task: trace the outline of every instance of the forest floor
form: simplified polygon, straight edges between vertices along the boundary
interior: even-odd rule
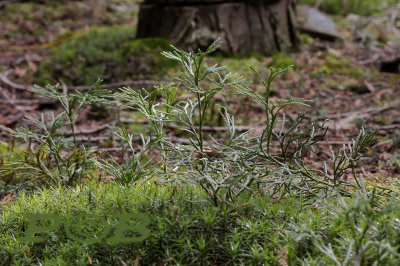
[[[114,95],[112,106],[86,105],[77,118],[74,138],[72,123],[57,120],[60,127],[48,134],[49,123],[22,119],[27,115],[37,119],[44,114],[59,114],[63,109],[60,103],[31,92],[33,85],[59,84],[59,100],[78,99],[68,93],[86,92],[99,78],[103,79],[103,87],[115,91],[124,86],[132,87],[131,94],[142,88],[152,92],[155,85],[176,81],[172,78],[180,74],[179,66],[159,53],[171,48],[166,41],[158,39],[134,40],[139,8],[136,0],[40,1],[0,1],[0,265],[302,265],[397,265],[400,258],[399,242],[400,108],[400,5],[393,5],[370,16],[332,15],[342,40],[332,42],[301,34],[302,44],[299,51],[291,54],[224,56],[216,52],[205,59],[207,65],[221,65],[253,82],[249,87],[264,96],[266,90],[248,65],[253,66],[265,80],[270,74],[270,68],[294,65],[294,69],[274,79],[270,96],[280,99],[302,98],[310,100],[309,107],[294,105],[285,109],[286,127],[277,124],[290,145],[288,154],[273,137],[271,143],[261,137],[261,144],[239,139],[210,148],[209,138],[227,140],[227,131],[218,106],[225,106],[234,118],[237,131],[244,132],[251,128],[256,136],[262,135],[267,124],[264,106],[243,95],[220,93],[215,95],[207,110],[203,127],[197,125],[198,112],[192,111],[196,122],[184,126],[166,121],[162,128],[168,136],[156,149],[149,149],[139,157],[115,136],[118,128],[127,128],[126,143],[132,144],[138,135],[154,136],[147,116],[121,107],[121,101]],[[324,138],[301,136],[299,146],[285,128],[303,111],[306,131],[311,121],[321,124],[327,119],[328,131]],[[362,135],[360,145],[350,144],[364,126],[376,129],[378,141],[357,161],[358,152],[371,143],[369,133]],[[40,140],[32,146],[9,133],[21,126],[30,127],[34,124],[43,126],[43,135],[22,130],[21,136]],[[350,159],[336,154],[342,164],[332,172],[331,151],[348,144],[346,152],[357,146]],[[297,150],[304,140],[318,140],[315,152],[289,154],[292,148]],[[374,8],[376,1],[328,1],[324,4],[337,4],[336,10],[342,10],[342,3],[353,3]],[[200,150],[201,134],[194,134],[198,141],[190,142],[185,129],[194,131],[200,128],[206,133],[205,144]],[[183,114],[194,92],[182,95],[187,103],[174,118]],[[140,164],[153,156],[156,163],[162,154],[163,164]],[[312,4],[322,1],[300,0]],[[82,97],[92,97],[91,90]],[[111,162],[107,152],[116,160]],[[141,148],[138,140],[134,148]],[[159,97],[156,101],[167,101]]]
[[[0,107],[0,139],[5,142],[12,141],[7,128],[13,129],[26,123],[21,119],[27,114],[37,118],[41,112],[48,110],[58,110],[59,106],[28,91],[33,84],[44,85],[44,76],[51,74],[50,80],[64,82],[69,89],[89,85],[95,81],[80,78],[88,73],[94,76],[101,74],[107,88],[115,88],[127,85],[139,87],[148,87],[161,81],[172,81],[171,75],[179,74],[169,66],[156,70],[152,61],[147,65],[137,67],[137,60],[130,60],[128,67],[132,67],[135,72],[110,72],[110,69],[124,69],[120,55],[99,56],[121,48],[133,41],[138,9],[138,4],[133,1],[115,0],[111,1],[100,0],[96,1],[51,3],[17,3],[0,7]],[[297,97],[312,100],[311,108],[303,109],[308,117],[315,121],[330,119],[328,133],[321,145],[320,158],[315,158],[315,153],[309,156],[308,161],[329,160],[329,145],[336,147],[346,144],[356,137],[362,125],[377,129],[379,140],[362,160],[359,170],[365,177],[378,180],[400,175],[400,74],[395,67],[382,71],[382,62],[399,59],[400,49],[395,43],[377,38],[364,39],[360,37],[364,28],[357,28],[343,17],[334,17],[339,31],[344,37],[344,41],[333,43],[302,34],[303,44],[299,52],[288,55],[279,54],[267,57],[257,55],[250,58],[240,57],[224,58],[220,56],[213,57],[207,60],[227,66],[230,71],[239,73],[250,79],[254,79],[254,75],[245,65],[253,65],[265,77],[268,72],[268,66],[295,64],[295,69],[277,80],[274,85],[274,97],[281,98]],[[83,138],[104,136],[102,130],[113,121],[113,117],[104,117],[93,108],[88,108],[79,119],[78,126]],[[263,124],[259,119],[263,111],[255,106],[243,104],[246,99],[242,98],[229,99],[230,109],[237,118],[238,123],[259,130]],[[94,48],[93,58],[100,57],[99,61],[89,62],[90,52],[82,51],[88,43]],[[288,110],[288,116],[296,116],[300,109],[296,107]],[[106,37],[113,31],[122,33],[114,40]],[[114,144],[105,142],[99,146],[112,148]],[[109,66],[105,69],[92,68],[97,64]],[[65,59],[58,55],[69,53],[70,58]],[[3,149],[0,160],[8,156]],[[97,31],[101,32],[92,38],[89,35]],[[259,88],[260,81],[254,80],[255,86]],[[86,42],[79,47],[80,40]]]

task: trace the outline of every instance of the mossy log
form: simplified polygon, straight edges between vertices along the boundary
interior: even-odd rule
[[[295,9],[297,0],[260,0],[256,1],[192,0],[146,0],[140,7],[137,38],[157,37],[166,39],[178,47],[191,50],[206,47],[219,36],[223,41],[222,52],[231,53],[239,53],[247,55],[254,52],[266,55],[279,51],[287,52],[298,48],[299,40],[296,24]]]

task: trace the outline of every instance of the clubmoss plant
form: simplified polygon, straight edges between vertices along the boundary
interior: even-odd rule
[[[52,111],[49,115],[41,114],[39,119],[27,115],[26,120],[34,127],[21,127],[11,133],[13,136],[28,143],[28,150],[26,151],[24,160],[8,164],[1,171],[12,171],[17,175],[31,176],[33,180],[37,179],[55,184],[66,184],[70,185],[81,177],[85,171],[89,169],[92,164],[91,159],[96,155],[96,148],[92,147],[88,148],[78,142],[76,134],[76,120],[83,107],[90,104],[107,104],[110,102],[103,98],[109,95],[109,91],[99,89],[100,83],[99,79],[88,91],[82,92],[68,93],[68,91],[59,91],[59,84],[53,86],[41,87],[37,86],[30,90],[46,98],[57,100],[65,110],[56,116]]]
[[[110,160],[105,160],[100,158],[99,161],[96,158],[96,162],[99,167],[104,170],[110,175],[114,177],[121,183],[124,185],[130,185],[138,181],[143,178],[145,178],[144,182],[152,177],[152,172],[149,166],[151,162],[151,159],[146,160],[144,157],[145,153],[155,144],[160,140],[160,137],[152,141],[149,137],[146,141],[141,134],[142,146],[141,151],[137,152],[136,151],[133,146],[133,142],[134,138],[132,134],[127,133],[126,129],[121,129],[119,133],[115,134],[119,137],[127,144],[131,152],[131,156],[128,155],[125,159],[128,162],[124,164],[118,164],[110,155]]]
[[[309,197],[336,195],[350,195],[348,187],[361,187],[361,182],[356,175],[356,163],[369,146],[373,145],[376,140],[374,131],[362,128],[357,138],[349,146],[332,153],[332,167],[325,165],[323,170],[307,165],[304,159],[309,153],[316,151],[315,145],[324,138],[328,128],[306,120],[304,114],[300,113],[295,119],[287,120],[283,109],[291,105],[307,105],[307,99],[277,99],[271,97],[271,89],[274,79],[290,70],[292,66],[276,69],[271,67],[268,77],[265,81],[254,68],[250,67],[265,87],[265,91],[260,93],[250,88],[248,80],[226,71],[226,67],[209,66],[203,62],[206,56],[215,51],[221,44],[218,38],[205,52],[188,53],[171,46],[172,51],[161,53],[166,57],[176,61],[183,66],[182,76],[176,79],[186,88],[183,92],[175,85],[162,85],[149,92],[145,90],[137,91],[131,88],[123,88],[112,96],[119,102],[117,106],[131,108],[140,112],[148,119],[153,129],[153,133],[146,137],[140,136],[142,147],[138,153],[134,148],[134,135],[122,129],[117,135],[130,149],[131,155],[125,159],[125,163],[119,164],[114,160],[94,159],[95,148],[86,148],[77,142],[75,126],[77,117],[83,106],[89,104],[115,104],[114,100],[106,99],[110,95],[108,91],[98,89],[99,81],[87,92],[66,93],[58,91],[58,86],[36,87],[33,91],[45,97],[59,101],[64,109],[62,113],[56,116],[51,112],[49,124],[43,114],[39,120],[28,116],[27,120],[36,126],[38,130],[22,127],[12,134],[29,142],[29,149],[24,162],[12,165],[15,171],[31,170],[30,174],[37,177],[43,176],[55,183],[72,184],[93,162],[125,185],[156,175],[168,182],[186,182],[196,184],[206,191],[215,205],[224,204],[232,204],[243,191],[253,192],[260,189],[277,198],[289,195],[305,195]],[[245,96],[264,107],[265,125],[260,135],[251,134],[252,129],[239,134],[236,129],[235,118],[229,114],[227,106],[221,106],[220,113],[226,125],[226,131],[220,139],[205,135],[204,126],[207,121],[207,112],[212,107],[215,94],[228,93]],[[169,123],[174,123],[187,133],[186,137],[177,142],[166,135],[165,126]],[[344,180],[343,175],[347,170],[354,174],[355,183]],[[150,150],[158,156],[154,161],[146,155]],[[70,132],[65,132],[66,127],[70,127]],[[154,162],[160,162],[160,168]],[[66,138],[66,133],[73,137]]]
[[[223,202],[230,204],[244,191],[253,191],[255,187],[261,187],[276,197],[282,197],[286,194],[304,194],[311,196],[333,192],[348,195],[347,186],[356,186],[342,179],[343,173],[348,169],[354,170],[357,161],[365,150],[375,142],[375,131],[362,129],[358,137],[352,144],[332,154],[333,172],[329,173],[327,167],[322,171],[311,167],[305,164],[304,157],[310,152],[315,152],[315,144],[324,138],[328,128],[306,120],[304,114],[299,114],[295,121],[287,121],[283,109],[290,105],[307,105],[307,99],[276,99],[271,97],[271,87],[274,79],[290,70],[291,66],[284,68],[270,68],[269,78],[265,82],[259,73],[252,68],[266,88],[264,94],[260,94],[248,87],[248,81],[231,73],[225,73],[226,67],[208,66],[203,63],[206,56],[217,49],[221,43],[217,39],[205,52],[187,53],[172,46],[173,52],[162,52],[166,57],[178,61],[183,67],[182,76],[176,79],[195,97],[180,101],[176,89],[172,91],[172,86],[161,86],[150,92],[137,92],[129,88],[123,88],[116,98],[127,102],[127,106],[139,110],[151,121],[159,141],[158,149],[162,152],[163,168],[157,175],[163,176],[169,181],[180,181],[198,184],[205,190],[216,205]],[[265,107],[265,128],[259,136],[250,136],[251,130],[238,134],[236,130],[234,117],[229,114],[225,106],[220,107],[227,129],[222,141],[206,135],[203,128],[210,103],[215,95],[223,92],[246,96]],[[173,143],[163,132],[163,124],[171,122],[178,124],[188,135],[187,142]],[[157,96],[167,100],[156,103]]]

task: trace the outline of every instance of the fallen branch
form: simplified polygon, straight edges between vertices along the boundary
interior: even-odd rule
[[[26,114],[25,110],[21,109],[7,93],[0,85],[0,91],[1,93],[8,102],[13,106],[20,112],[24,114]]]
[[[100,86],[104,89],[114,89],[129,86],[139,86],[143,85],[148,86],[152,86],[172,84],[174,86],[180,85],[180,83],[163,81],[147,80],[136,80],[134,81],[125,81],[107,84]],[[22,84],[18,84],[8,79],[8,77],[12,70],[8,70],[0,74],[0,80],[5,84],[14,89],[23,90],[29,90],[34,87]],[[76,90],[83,91],[88,90],[92,88],[92,86],[68,86],[68,90]],[[248,86],[255,89],[265,88],[262,85],[252,84]],[[211,86],[211,83],[207,84]]]
[[[34,99],[30,100],[26,99],[13,99],[13,102],[17,105],[22,105],[29,106],[39,104],[37,105],[54,104],[58,102],[56,100],[38,99]],[[0,102],[0,104],[5,104],[4,102]]]
[[[343,113],[333,114],[322,116],[317,116],[316,118],[320,120],[325,119],[337,118],[353,116],[361,115],[365,116],[368,113],[377,113],[391,109],[397,106],[398,105],[400,105],[400,101],[398,100],[396,101],[390,102],[381,107],[373,107],[365,109],[358,111],[349,112]]]
[[[12,130],[12,129],[9,128],[0,124],[0,130],[10,133],[14,132]]]
[[[14,89],[25,90],[30,90],[32,88],[31,86],[21,85],[13,82],[8,79],[8,75],[12,72],[12,70],[8,70],[3,73],[0,73],[0,80],[5,84]]]
[[[112,124],[106,124],[99,126],[99,127],[87,130],[76,130],[75,133],[77,135],[88,135],[101,132],[102,131],[113,126]],[[70,132],[67,132],[62,135],[69,136],[70,136],[74,133]]]
[[[228,127],[224,127],[214,126],[216,127],[210,126],[204,126],[201,128],[205,131],[212,132],[224,132],[228,131]],[[127,119],[121,118],[120,121],[127,124],[131,123],[142,124],[147,124],[150,122],[147,120],[141,120]],[[240,132],[249,131],[247,130],[255,129],[255,127],[243,126],[235,126],[235,130],[236,130]],[[176,129],[182,129],[182,126],[180,126],[176,124],[165,124],[164,126],[165,128]],[[197,126],[193,127],[198,130],[200,128]]]
[[[114,89],[123,87],[128,86],[136,86],[145,85],[149,86],[164,85],[171,83],[175,85],[179,85],[177,83],[151,80],[138,80],[134,81],[126,81],[114,83],[107,84],[102,86],[103,89]],[[27,91],[28,90],[29,90],[34,87],[32,86],[18,84],[8,79],[8,75],[12,72],[12,70],[8,70],[3,73],[0,73],[0,81],[1,81],[8,86],[14,89],[23,90]],[[92,86],[69,86],[68,89],[71,90],[78,90],[83,91],[88,90],[92,88]]]

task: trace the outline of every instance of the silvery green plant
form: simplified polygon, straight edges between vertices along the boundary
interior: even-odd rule
[[[322,218],[317,222],[315,217],[307,219],[299,224],[292,224],[285,237],[286,242],[288,237],[293,239],[295,243],[299,243],[299,247],[307,243],[309,249],[314,248],[321,252],[323,256],[315,257],[308,257],[314,261],[321,261],[323,260],[332,265],[344,266],[347,265],[389,265],[400,258],[398,251],[398,241],[388,240],[397,234],[399,227],[398,217],[399,205],[396,193],[392,193],[390,197],[380,196],[375,187],[371,192],[362,191],[358,191],[352,199],[340,197],[335,202],[323,201],[320,207],[324,209],[328,218]],[[309,260],[304,264],[313,264]],[[349,228],[346,230],[341,230],[345,227]],[[317,227],[314,223],[318,223]]]
[[[28,143],[28,151],[26,152],[24,161],[9,164],[1,170],[4,172],[12,173],[18,176],[30,176],[35,179],[56,184],[65,184],[70,185],[75,181],[81,178],[85,171],[89,169],[92,165],[91,160],[96,154],[96,147],[92,147],[88,148],[78,142],[76,134],[76,121],[79,114],[84,106],[92,104],[109,104],[109,100],[105,98],[110,94],[108,90],[99,89],[100,83],[100,79],[88,91],[71,93],[59,90],[59,84],[55,85],[48,85],[45,87],[35,86],[31,91],[49,99],[57,100],[60,103],[64,110],[56,116],[52,111],[46,115],[42,113],[39,119],[27,115],[25,120],[33,126],[29,127],[23,126],[12,132],[13,136]]]
[[[145,139],[143,135],[140,135],[142,143],[140,151],[136,151],[136,150],[133,146],[134,138],[133,134],[128,133],[125,129],[120,129],[120,132],[115,134],[125,142],[129,148],[131,154],[126,154],[127,158],[123,158],[126,163],[120,164],[110,155],[110,160],[106,160],[102,159],[96,160],[97,165],[104,170],[110,175],[116,178],[117,181],[124,185],[130,185],[136,182],[145,177],[146,177],[146,180],[152,177],[152,172],[150,167],[151,159],[146,160],[145,153],[154,145],[161,139],[159,137],[153,140],[149,139]]]
[[[162,151],[162,170],[159,174],[170,180],[178,180],[195,183],[205,189],[216,205],[221,202],[232,202],[242,191],[253,191],[254,187],[262,188],[275,197],[281,197],[287,194],[304,194],[312,196],[330,192],[345,194],[349,193],[345,187],[355,185],[340,178],[346,170],[354,168],[362,153],[375,142],[375,132],[362,129],[356,140],[352,144],[332,154],[332,174],[325,163],[325,170],[315,169],[305,164],[304,157],[310,152],[315,152],[315,144],[324,138],[328,128],[306,120],[304,114],[300,113],[294,121],[288,121],[283,111],[289,105],[307,105],[307,99],[276,99],[271,97],[271,87],[274,79],[290,70],[291,66],[284,68],[271,68],[266,82],[256,70],[252,68],[266,88],[261,94],[250,88],[246,80],[231,73],[225,73],[226,67],[208,66],[203,62],[206,56],[217,49],[221,43],[217,39],[205,52],[187,53],[172,46],[172,52],[162,52],[167,57],[181,63],[183,70],[181,77],[176,79],[195,97],[179,101],[177,87],[170,86],[161,86],[150,92],[145,91],[137,92],[129,88],[124,88],[115,97],[128,103],[127,105],[142,112],[151,121],[159,141],[158,149]],[[234,117],[229,114],[227,108],[222,105],[221,112],[227,128],[224,139],[218,141],[211,136],[206,137],[203,128],[207,111],[215,95],[222,92],[246,96],[264,107],[266,120],[264,129],[259,136],[250,135],[251,130],[241,133],[237,132]],[[178,124],[187,134],[186,142],[174,143],[164,134],[163,125],[171,122]],[[165,99],[157,102],[157,98]]]

